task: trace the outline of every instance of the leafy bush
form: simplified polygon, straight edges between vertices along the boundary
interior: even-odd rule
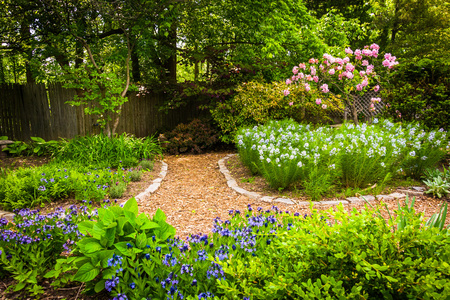
[[[299,122],[304,122],[325,123],[330,119],[327,115],[327,111],[323,109],[312,100],[310,95],[301,88],[294,89],[289,97],[283,97],[283,90],[287,88],[285,82],[262,83],[257,81],[253,81],[244,84],[237,89],[237,93],[235,97],[227,101],[219,103],[211,112],[215,121],[219,126],[221,130],[221,140],[227,143],[232,142],[237,131],[240,127],[247,126],[253,126],[266,123],[270,120],[278,120],[291,118]],[[325,101],[323,104],[331,104]]]
[[[136,182],[141,180],[142,176],[142,172],[139,170],[130,170],[128,174],[129,177],[132,182]]]
[[[201,153],[207,150],[213,149],[219,142],[217,130],[208,123],[197,119],[195,119],[188,124],[180,124],[173,130],[164,134],[164,139],[167,141],[162,145],[165,151],[171,154],[176,154],[189,152],[190,153]]]
[[[138,206],[136,201],[133,197],[122,207],[115,206],[98,209],[98,221],[85,221],[78,224],[79,231],[86,235],[76,245],[70,257],[59,260],[54,270],[48,273],[45,277],[64,278],[66,275],[68,279],[86,283],[87,292],[100,292],[106,288],[110,290],[117,285],[123,288],[133,290],[129,285],[132,279],[142,296],[134,299],[140,299],[149,295],[152,291],[151,287],[158,284],[154,279],[150,282],[144,280],[148,276],[153,276],[157,273],[156,266],[161,267],[161,253],[170,253],[171,249],[167,244],[167,240],[173,238],[175,234],[175,229],[165,222],[166,218],[162,211],[158,210],[152,220],[145,214],[138,215]],[[122,285],[119,285],[119,276],[121,276]],[[150,264],[143,264],[146,260]]]
[[[389,80],[390,86],[383,91],[383,101],[388,104],[385,110],[385,115],[394,118],[395,120],[410,121],[418,121],[428,128],[432,129],[437,128],[443,128],[448,130],[450,123],[450,65],[446,63],[423,58],[422,60],[402,63],[398,70],[392,76]]]
[[[109,196],[114,199],[115,198],[121,198],[126,190],[126,184],[123,182],[118,182],[109,187]]]
[[[40,283],[43,279],[43,275],[54,267],[58,258],[61,258],[64,253],[68,253],[73,245],[80,237],[80,233],[77,228],[77,223],[81,220],[91,218],[93,214],[91,214],[86,206],[72,206],[66,210],[57,209],[56,212],[45,215],[41,215],[36,209],[32,211],[28,209],[17,210],[12,223],[4,219],[0,219],[0,275],[11,276],[16,282],[8,288],[18,291],[25,288],[31,295],[37,295],[44,292]]]
[[[313,131],[310,125],[301,125],[291,120],[272,121],[264,125],[241,129],[236,138],[236,142],[241,159],[250,169],[253,173],[259,173],[266,179],[270,186],[276,189],[283,189],[294,183],[300,183],[314,200],[318,199],[337,184],[347,187],[364,188],[369,184],[386,181],[396,173],[416,178],[420,178],[426,168],[433,166],[445,155],[448,144],[447,132],[441,131],[426,132],[417,125],[409,124],[404,127],[400,125],[396,125],[386,120],[376,125],[361,125],[345,124],[338,129],[326,127],[319,127]]]

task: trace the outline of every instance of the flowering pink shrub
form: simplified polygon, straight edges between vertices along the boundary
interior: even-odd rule
[[[284,96],[288,97],[291,93],[291,89],[295,89],[300,86],[308,92],[315,94],[316,104],[321,105],[324,110],[331,104],[335,107],[339,107],[340,102],[335,99],[342,99],[345,106],[351,108],[354,122],[358,123],[356,108],[354,104],[354,96],[361,95],[370,90],[377,92],[379,91],[382,77],[376,72],[382,65],[388,72],[398,64],[396,57],[388,53],[386,53],[380,67],[376,68],[375,65],[379,64],[379,47],[376,43],[357,50],[353,51],[350,47],[344,50],[346,55],[344,58],[334,57],[329,54],[323,54],[323,60],[312,58],[306,63],[300,63],[299,66],[294,66],[292,70],[293,76],[285,81],[288,88],[283,91]],[[381,98],[373,98],[370,106],[370,110],[375,110],[374,102],[381,102]],[[328,99],[328,105],[322,102]]]

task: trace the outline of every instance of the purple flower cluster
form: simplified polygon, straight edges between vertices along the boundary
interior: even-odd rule
[[[120,283],[119,277],[115,277],[113,275],[111,279],[107,279],[105,283],[105,289],[109,292],[111,292],[117,285],[118,287],[119,281]]]

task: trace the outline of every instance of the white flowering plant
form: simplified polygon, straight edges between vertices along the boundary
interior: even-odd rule
[[[272,188],[283,189],[294,183],[299,184],[305,189],[305,193],[315,200],[328,192],[335,185],[359,188],[382,181],[394,175],[408,176],[416,178],[427,168],[433,166],[445,155],[448,142],[447,132],[442,130],[426,132],[418,124],[394,124],[387,120],[371,125],[364,124],[358,125],[347,123],[336,129],[325,127],[313,128],[309,125],[302,125],[290,120],[272,121],[265,125],[256,126],[252,128],[243,128],[238,131],[236,142],[240,157],[245,165],[249,167],[253,173],[259,173],[264,177]]]

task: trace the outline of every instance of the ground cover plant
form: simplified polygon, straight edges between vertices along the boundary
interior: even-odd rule
[[[427,168],[432,167],[447,153],[449,140],[446,132],[442,130],[426,132],[417,124],[394,124],[387,120],[371,125],[363,124],[359,125],[345,124],[338,129],[327,127],[319,127],[315,129],[308,125],[301,125],[291,120],[269,122],[267,125],[256,126],[252,128],[242,128],[236,137],[236,143],[242,162],[249,167],[252,172],[261,174],[274,189],[284,189],[295,183],[299,183],[306,193],[314,200],[318,200],[335,186],[366,188],[370,185],[384,182],[395,176],[401,176],[419,179]]]
[[[125,190],[129,182],[138,179],[134,176],[139,176],[142,171],[138,168],[120,168],[116,169],[106,168],[97,168],[90,166],[82,166],[73,164],[52,163],[37,167],[20,168],[13,171],[7,172],[0,177],[0,184],[2,187],[0,191],[0,206],[6,210],[39,206],[49,202],[72,197],[78,200],[98,201],[109,198],[120,198]]]
[[[450,230],[444,227],[447,205],[427,221],[413,210],[413,203],[405,202],[387,222],[381,215],[380,208],[367,208],[361,211],[346,212],[342,206],[324,211],[311,210],[311,214],[305,215],[283,211],[276,207],[266,210],[249,206],[245,211],[230,210],[230,220],[215,219],[213,235],[192,235],[185,241],[175,238],[175,229],[166,223],[164,213],[159,209],[153,217],[139,213],[135,199],[130,199],[123,207],[108,206],[91,213],[84,208],[48,217],[41,217],[28,211],[15,224],[7,223],[7,231],[2,226],[1,245],[3,275],[12,276],[11,265],[16,253],[20,253],[32,246],[38,248],[44,260],[49,253],[43,251],[45,243],[60,243],[53,256],[59,251],[72,250],[69,256],[49,259],[49,263],[41,268],[36,279],[25,284],[15,285],[17,289],[27,286],[31,292],[38,293],[43,270],[48,269],[45,278],[54,278],[53,285],[58,288],[72,281],[86,283],[85,292],[95,295],[106,291],[114,299],[312,299],[318,298],[367,299],[383,298],[396,299],[418,298],[443,299],[450,297]],[[14,239],[4,239],[5,232],[16,233],[32,220],[30,216],[46,225],[56,221],[51,238],[44,231],[40,240],[34,237],[36,229],[29,224],[27,228],[33,235],[33,243],[16,243]],[[65,221],[71,221],[70,237],[56,234],[56,230],[68,231]],[[16,268],[14,276],[26,278],[28,269]]]

